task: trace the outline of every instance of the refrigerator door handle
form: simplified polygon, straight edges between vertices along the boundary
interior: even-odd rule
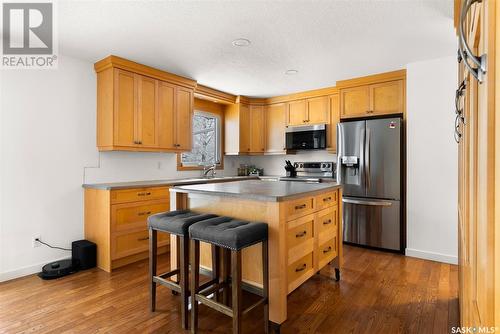
[[[343,127],[341,123],[337,123],[337,147],[338,151],[337,162],[336,169],[337,167],[336,175],[336,179],[337,183],[341,184],[342,180],[341,179],[341,158],[343,154],[342,148],[343,146],[343,139],[342,141],[343,135]]]
[[[371,135],[370,130],[369,128],[366,129],[365,138],[366,143],[365,146],[365,179],[366,189],[368,190],[370,187],[371,178],[370,163],[370,139]]]
[[[353,199],[344,197],[342,200],[343,203],[356,204],[360,205],[379,206],[383,206],[387,207],[392,206],[392,203],[391,202],[383,201],[377,201],[361,200]]]
[[[359,164],[360,178],[360,182],[363,183],[364,192],[366,195],[366,174],[367,176],[365,158],[366,160],[365,153],[365,148],[366,132],[366,128],[361,129],[360,148],[360,160]]]

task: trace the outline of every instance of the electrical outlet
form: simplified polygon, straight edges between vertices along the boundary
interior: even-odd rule
[[[41,237],[37,235],[37,236],[32,237],[32,246],[33,248],[38,247],[42,246],[41,245],[41,243],[37,241],[37,239],[41,240]]]

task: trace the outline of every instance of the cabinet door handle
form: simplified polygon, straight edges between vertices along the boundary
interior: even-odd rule
[[[332,221],[333,220],[329,219],[325,221],[324,220],[323,225],[327,225],[332,223]]]
[[[295,208],[296,210],[301,209],[302,209],[306,208],[306,204],[303,204],[295,206]]]
[[[307,267],[307,266],[305,263],[303,264],[299,267],[298,266],[295,270],[295,272],[300,272],[306,269]]]
[[[147,196],[151,195],[151,192],[141,192],[136,195],[140,196]]]
[[[149,236],[140,238],[136,239],[139,241],[144,241],[149,240]]]
[[[150,215],[151,213],[151,211],[146,211],[148,212],[139,212],[138,214],[139,216]]]
[[[296,234],[296,238],[300,238],[306,236],[307,232],[308,231],[304,231]]]
[[[323,202],[326,202],[331,200],[333,198],[329,197],[326,197],[328,198],[323,198]]]
[[[332,248],[330,245],[329,247],[323,250],[323,254],[325,254],[331,251],[332,249]]]

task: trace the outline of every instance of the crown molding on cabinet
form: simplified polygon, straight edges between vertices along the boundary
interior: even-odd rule
[[[379,83],[396,80],[406,80],[406,68],[401,70],[387,72],[361,77],[345,80],[337,81],[337,87],[338,89],[358,86],[370,84]]]
[[[204,85],[198,84],[195,90],[195,97],[201,99],[224,104],[232,104],[236,103],[237,97],[235,95],[217,90]]]

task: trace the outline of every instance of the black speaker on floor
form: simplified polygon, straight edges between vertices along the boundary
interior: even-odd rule
[[[73,266],[79,270],[83,270],[92,268],[96,266],[97,245],[91,241],[85,240],[72,241],[72,254]]]

